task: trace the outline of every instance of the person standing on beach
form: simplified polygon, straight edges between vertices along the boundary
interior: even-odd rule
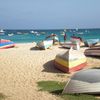
[[[66,42],[67,38],[67,34],[65,32],[64,37],[64,42]]]

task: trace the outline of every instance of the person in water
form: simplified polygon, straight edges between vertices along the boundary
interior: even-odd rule
[[[65,32],[64,37],[64,42],[66,42],[67,38],[67,34]]]

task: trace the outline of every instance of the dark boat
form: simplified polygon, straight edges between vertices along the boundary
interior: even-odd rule
[[[95,56],[100,57],[100,46],[96,46],[85,50],[84,54],[87,56],[92,56],[97,57]]]

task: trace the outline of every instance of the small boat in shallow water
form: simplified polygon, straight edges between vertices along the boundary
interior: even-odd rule
[[[15,34],[11,33],[9,34],[7,35],[9,36],[13,36]]]
[[[4,30],[2,29],[0,29],[0,35],[4,35]]]
[[[92,46],[96,45],[99,41],[99,39],[86,39],[88,40],[84,41],[85,46],[89,47]]]
[[[45,40],[37,43],[37,47],[41,48],[42,49],[46,49],[52,46],[53,44],[53,40]]]
[[[1,39],[0,40],[0,49],[4,49],[14,47],[15,45],[15,43],[9,40]]]

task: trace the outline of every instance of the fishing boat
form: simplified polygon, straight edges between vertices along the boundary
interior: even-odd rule
[[[62,52],[62,53],[56,55],[54,62],[54,66],[58,69],[63,71],[64,72],[70,72],[68,73],[82,69],[86,66],[86,58],[84,54],[85,53],[80,52],[82,51],[74,50],[72,48],[66,52]]]
[[[81,44],[82,39],[81,38],[81,37],[72,36],[71,39],[71,40],[73,43],[77,43]]]
[[[99,46],[93,47],[85,50],[84,54],[87,56],[96,56],[100,57],[100,44]]]
[[[63,48],[70,49],[71,47],[75,50],[79,50],[80,48],[80,44],[79,43],[67,42],[62,44],[61,44]]]
[[[47,40],[53,40],[53,44],[56,45],[54,44],[58,44],[59,40],[58,36],[55,34],[53,33],[51,34],[44,39]]]
[[[30,31],[31,33],[37,36],[41,35],[38,33],[40,32],[35,31]]]
[[[13,33],[9,33],[8,36],[13,36],[14,34]]]
[[[72,75],[71,76],[68,81],[68,78],[67,81],[63,91],[62,94],[75,94],[73,95],[77,94],[78,97],[80,94],[89,94],[87,95],[92,94],[93,95],[94,93],[95,96],[100,94],[100,69],[92,69],[88,68],[90,69],[85,69],[77,72]],[[80,100],[82,100],[81,98]]]
[[[53,44],[53,40],[43,40],[45,41],[41,41],[37,43],[37,47],[38,47],[42,49],[46,49],[52,46]]]
[[[0,49],[5,49],[10,48],[15,46],[15,43],[9,40],[1,39],[0,40]]]
[[[99,41],[99,39],[86,39],[88,40],[84,41],[85,46],[90,47],[96,45]]]
[[[4,35],[4,30],[2,29],[0,29],[0,35]]]

